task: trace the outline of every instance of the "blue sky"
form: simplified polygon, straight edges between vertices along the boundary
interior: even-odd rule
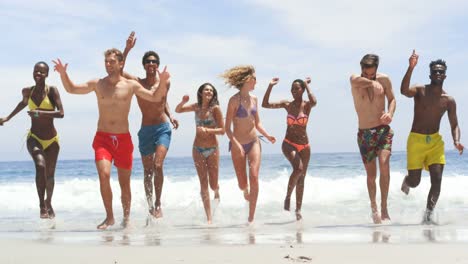
[[[127,36],[132,30],[136,31],[137,43],[128,60],[126,70],[138,76],[144,76],[140,58],[146,50],[155,50],[160,54],[162,65],[167,65],[172,75],[172,86],[168,99],[172,110],[185,93],[195,98],[196,90],[201,83],[212,82],[218,90],[222,109],[226,109],[227,99],[237,91],[225,86],[219,76],[225,69],[238,64],[251,64],[256,67],[258,83],[254,93],[261,100],[271,77],[280,77],[280,83],[273,89],[272,100],[291,98],[289,90],[292,81],[297,78],[312,77],[311,87],[319,102],[311,113],[308,132],[313,152],[356,152],[357,119],[350,90],[349,75],[360,72],[359,61],[365,53],[378,53],[381,58],[380,71],[390,76],[396,96],[397,108],[392,126],[395,132],[394,150],[404,150],[413,117],[413,101],[400,95],[399,89],[412,49],[416,49],[420,56],[419,63],[413,75],[412,83],[428,83],[429,61],[441,58],[447,60],[448,68],[445,90],[457,100],[459,121],[463,136],[468,124],[467,107],[463,100],[468,98],[468,80],[466,73],[468,62],[467,2],[451,0],[443,1],[377,1],[373,0],[341,1],[298,1],[256,0],[242,1],[97,1],[19,0],[0,2],[0,26],[4,29],[0,49],[2,61],[0,71],[3,75],[0,117],[9,114],[21,99],[21,88],[33,85],[32,70],[34,64],[41,60],[48,62],[58,57],[69,64],[68,71],[72,80],[78,83],[105,76],[103,51],[112,47],[123,49]],[[69,95],[63,88],[57,73],[50,72],[47,84],[58,86],[64,103],[65,118],[55,120],[61,142],[61,159],[93,158],[92,142],[97,122],[96,95]],[[30,159],[24,143],[30,121],[25,109],[0,129],[0,161]],[[190,156],[194,133],[193,114],[176,114],[181,124],[180,130],[174,131],[169,156]],[[265,128],[278,139],[277,145],[263,144],[264,153],[281,153],[281,144],[285,131],[285,110],[260,109],[260,115]],[[136,146],[141,116],[135,100],[129,118],[131,131]],[[443,117],[441,129],[448,149],[452,149],[448,118]],[[220,137],[221,153],[227,155],[227,137]],[[135,156],[140,157],[136,147]]]

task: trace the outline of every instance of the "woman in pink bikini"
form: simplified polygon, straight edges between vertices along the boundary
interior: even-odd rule
[[[239,92],[232,96],[229,101],[227,110],[225,130],[230,142],[229,144],[234,168],[237,176],[239,188],[243,191],[244,197],[249,203],[249,211],[248,222],[253,223],[259,190],[258,179],[261,157],[261,146],[257,135],[257,131],[269,140],[270,142],[275,143],[276,139],[268,134],[261,124],[257,109],[257,97],[249,93],[255,88],[256,80],[255,70],[253,66],[238,66],[230,69],[222,74],[226,84],[239,89]],[[249,178],[247,178],[247,159],[249,166]],[[233,130],[230,129],[232,124]]]
[[[273,78],[270,83],[263,99],[262,107],[271,109],[280,108],[284,108],[287,112],[287,128],[285,138],[283,141],[282,148],[283,153],[290,163],[293,168],[289,181],[286,196],[284,203],[284,209],[290,211],[290,197],[295,187],[296,189],[296,216],[297,220],[302,219],[301,210],[304,188],[304,182],[310,157],[310,147],[306,130],[308,121],[308,117],[312,108],[317,104],[317,100],[310,90],[308,86],[310,82],[310,77],[304,81],[300,79],[294,80],[291,87],[291,93],[293,97],[293,101],[284,100],[270,104],[269,100],[272,88],[279,82],[279,78]],[[302,100],[305,89],[307,93],[309,101]]]
[[[54,125],[54,118],[63,118],[64,112],[58,89],[55,87],[46,85],[46,78],[48,77],[49,67],[45,62],[39,62],[34,65],[33,76],[35,82],[34,86],[22,89],[22,99],[11,113],[6,118],[0,118],[0,125],[2,125],[26,107],[29,106],[28,114],[31,118],[31,127],[27,139],[27,148],[35,164],[36,172],[36,187],[39,198],[40,218],[55,218],[55,213],[51,203],[54,187],[54,177],[56,164],[60,148],[58,141],[58,135]]]
[[[216,135],[225,135],[224,122],[217,95],[217,91],[213,85],[209,83],[204,83],[199,88],[197,94],[197,103],[186,105],[189,99],[188,95],[183,96],[182,101],[177,105],[175,110],[177,113],[190,112],[195,112],[196,132],[192,153],[196,169],[199,177],[201,192],[200,191],[207,219],[208,224],[212,224],[212,209],[210,201],[209,185],[214,192],[214,199],[219,201],[219,187],[218,183],[219,161],[219,150]]]

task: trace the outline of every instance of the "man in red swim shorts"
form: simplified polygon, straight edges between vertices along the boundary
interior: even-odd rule
[[[67,64],[63,64],[60,59],[54,60],[55,69],[60,75],[63,85],[67,92],[74,94],[86,94],[92,92],[96,94],[99,112],[99,117],[97,131],[93,144],[97,169],[99,176],[101,194],[106,212],[106,217],[102,223],[97,226],[98,229],[105,229],[115,223],[112,205],[112,192],[110,184],[110,175],[112,160],[117,168],[119,182],[121,189],[121,198],[123,210],[123,217],[122,226],[126,227],[129,221],[131,198],[130,180],[133,156],[133,146],[129,130],[128,116],[132,98],[134,94],[143,99],[157,103],[165,103],[170,75],[165,69],[159,74],[161,82],[147,90],[136,81],[127,79],[121,76],[123,65],[123,55],[118,49],[110,49],[105,52],[105,66],[108,76],[101,79],[95,79],[79,85],[73,83],[67,73]]]

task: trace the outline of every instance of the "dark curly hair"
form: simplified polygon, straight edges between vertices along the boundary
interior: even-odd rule
[[[197,103],[200,108],[202,105],[202,101],[203,89],[207,86],[211,86],[213,89],[213,96],[209,103],[209,107],[216,106],[214,105],[219,105],[218,97],[216,88],[210,83],[207,82],[207,83],[202,84],[199,88],[197,92]]]

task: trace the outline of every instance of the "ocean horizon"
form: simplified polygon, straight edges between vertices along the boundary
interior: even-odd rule
[[[260,243],[276,243],[277,235],[294,234],[290,239],[297,240],[296,233],[312,234],[300,238],[305,243],[319,240],[344,241],[366,241],[375,230],[371,219],[365,172],[359,153],[312,153],[306,177],[302,213],[304,218],[299,224],[294,220],[295,194],[291,198],[291,213],[282,209],[291,167],[282,154],[263,154],[259,180],[260,189],[255,220],[256,241]],[[140,158],[135,158],[131,184],[132,196],[131,223],[134,244],[144,243],[143,236],[156,233],[170,244],[193,243],[182,239],[183,235],[193,236],[194,241],[203,240],[207,233],[214,233],[216,243],[248,243],[251,230],[247,225],[248,206],[238,188],[230,156],[220,156],[219,180],[221,200],[216,210],[212,226],[207,226],[200,195],[199,182],[191,157],[172,157],[168,156],[164,165],[165,177],[162,197],[163,219],[149,222],[150,230],[146,227],[148,223],[148,211],[143,186],[143,171]],[[96,226],[105,217],[94,160],[58,160],[53,204],[56,215],[54,230],[45,229],[61,239],[70,240],[69,234],[73,233],[77,241],[89,239],[95,242],[103,240]],[[33,161],[17,161],[13,162],[0,162],[0,233],[10,237],[40,236],[49,220],[40,220],[38,202],[34,179],[35,173]],[[442,186],[442,191],[435,212],[440,237],[451,242],[468,242],[468,232],[460,233],[454,238],[453,230],[468,229],[468,158],[453,151],[448,151]],[[418,238],[422,227],[420,225],[430,185],[429,172],[423,172],[421,184],[407,196],[399,190],[406,171],[406,152],[394,152],[391,157],[391,175],[388,205],[392,223],[384,228],[400,240],[409,241],[420,241],[411,235],[414,231]],[[115,168],[113,166],[111,183],[114,194],[113,205],[116,223],[108,232],[121,234],[122,230],[118,227],[123,215],[119,199],[120,191]],[[378,191],[378,205],[380,200],[380,191]],[[342,235],[348,232],[349,238]]]

